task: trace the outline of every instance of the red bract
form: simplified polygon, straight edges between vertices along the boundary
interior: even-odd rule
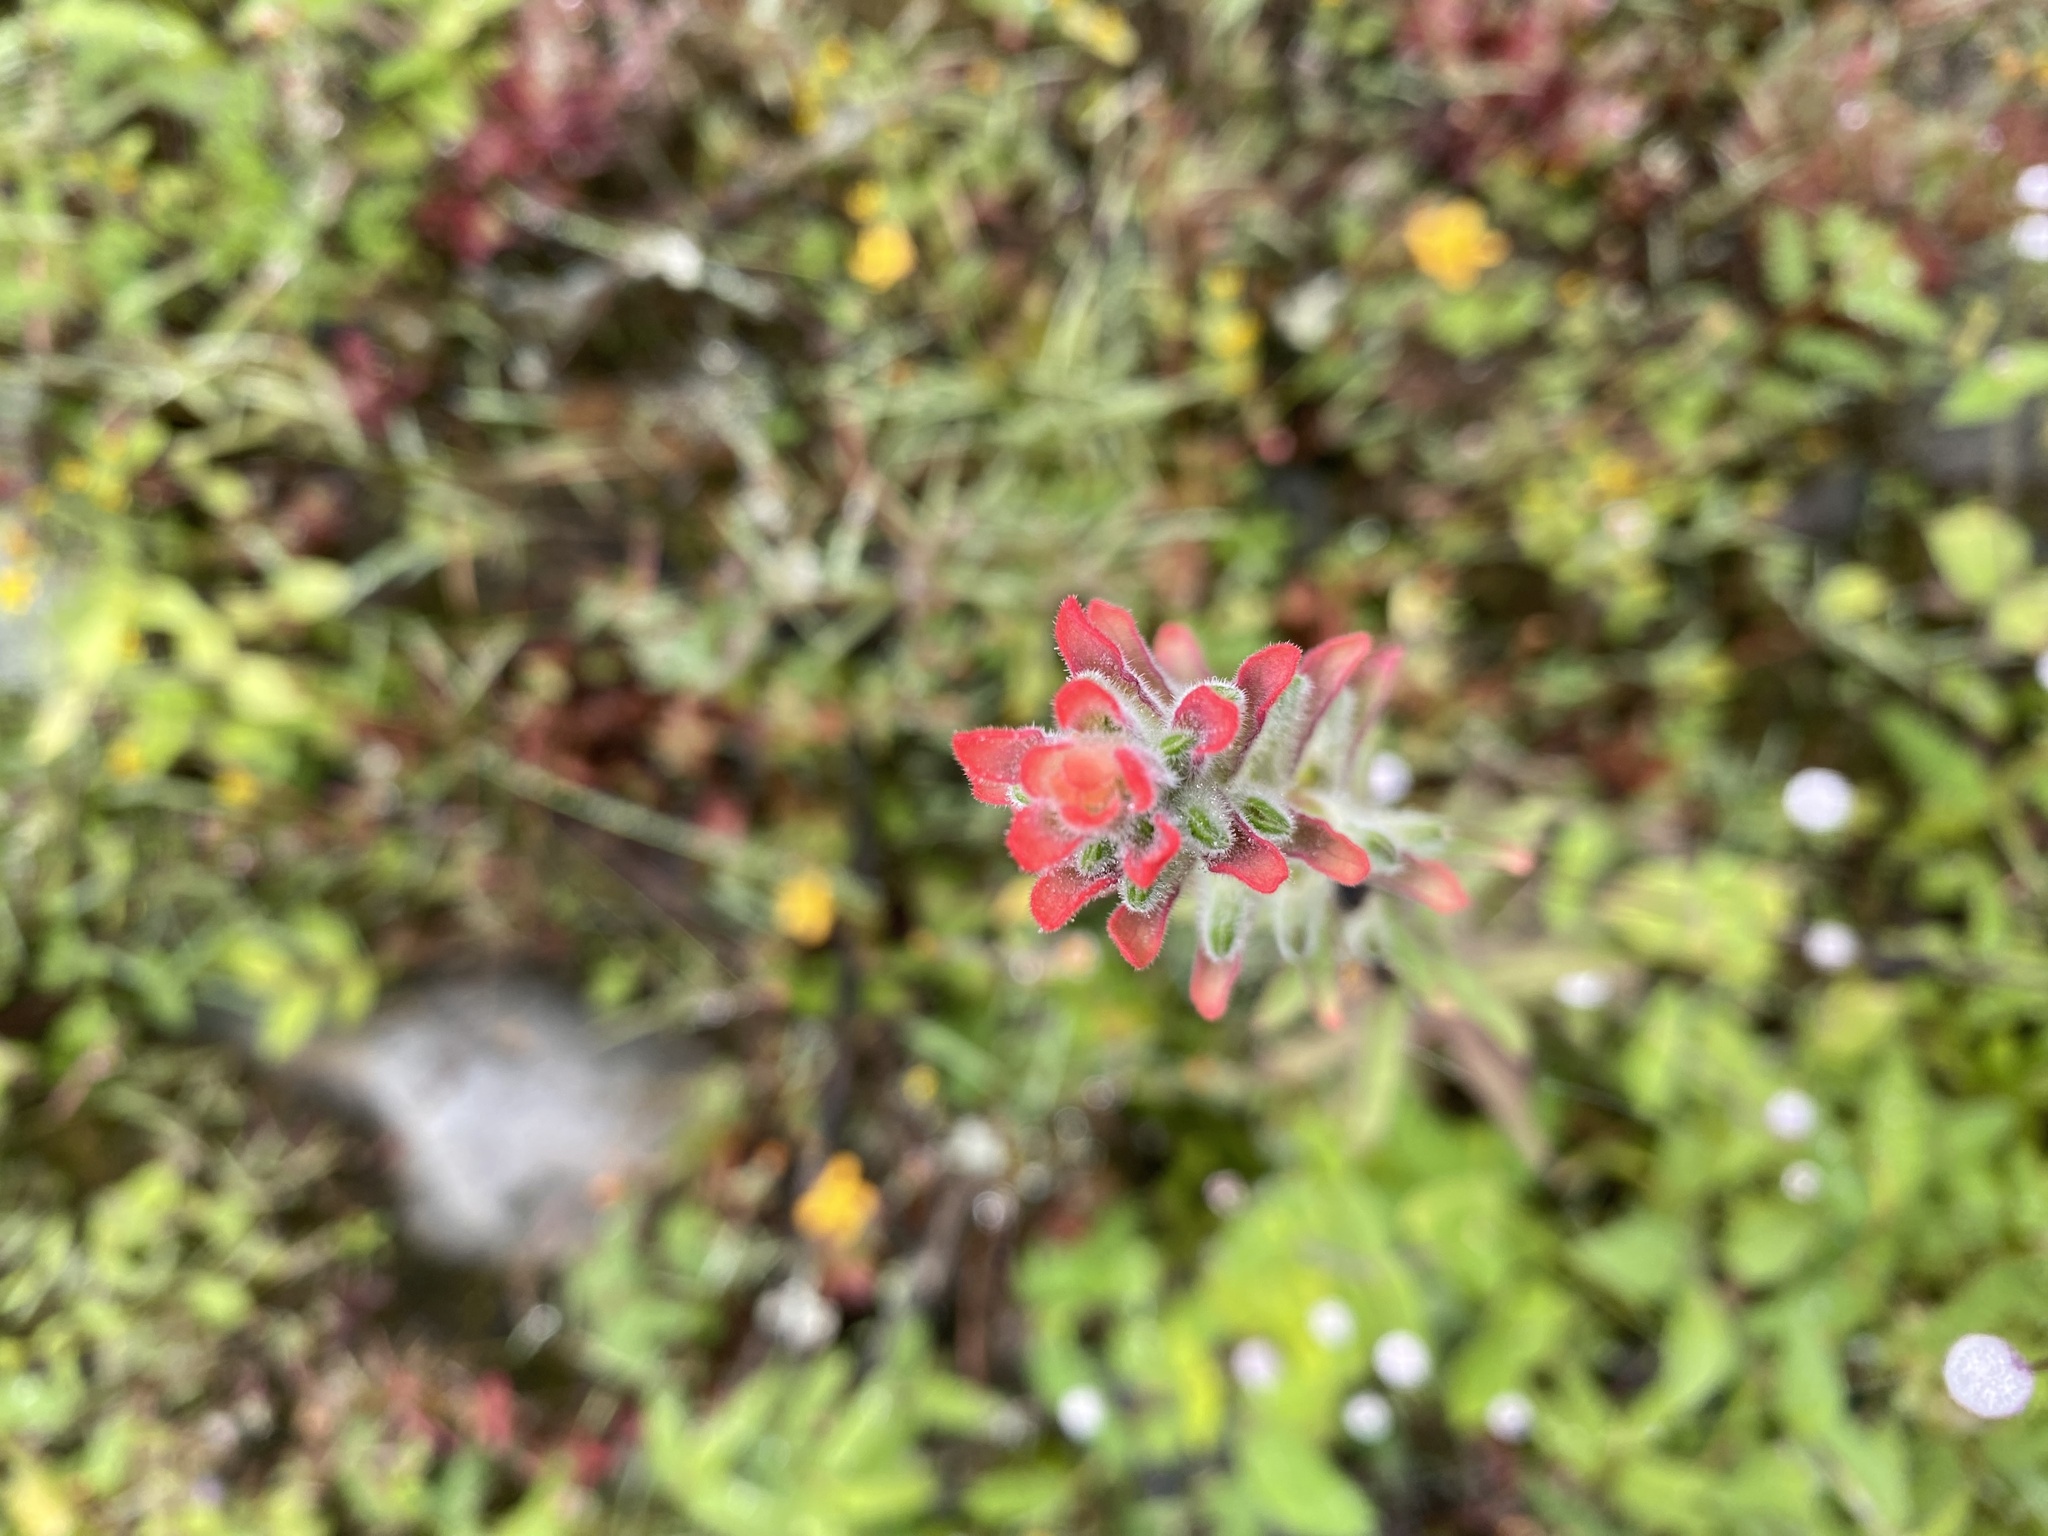
[[[1310,733],[1335,699],[1373,675],[1363,669],[1373,643],[1364,633],[1342,635],[1306,653],[1288,642],[1267,646],[1246,659],[1230,681],[1210,675],[1198,641],[1184,626],[1168,624],[1149,647],[1131,613],[1115,604],[1068,597],[1057,612],[1054,639],[1071,676],[1053,699],[1054,728],[987,728],[957,733],[953,749],[978,799],[1014,810],[1006,844],[1021,867],[1038,876],[1031,899],[1032,915],[1047,932],[1066,924],[1090,901],[1113,892],[1120,898],[1107,929],[1126,960],[1140,969],[1158,957],[1172,908],[1190,876],[1201,870],[1235,879],[1254,894],[1271,895],[1290,877],[1290,857],[1345,886],[1363,882],[1372,871],[1366,851],[1327,820],[1291,803],[1292,779]],[[1205,1018],[1221,1016],[1242,961],[1239,928],[1220,946],[1205,932],[1190,995]]]

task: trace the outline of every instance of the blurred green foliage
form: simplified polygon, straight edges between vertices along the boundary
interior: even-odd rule
[[[485,0],[33,0],[0,21],[0,1167],[0,1517],[21,1536],[617,1532],[1801,1533],[1953,1536],[2048,1521],[2048,1428],[1968,1423],[1941,1396],[1940,1353],[1961,1331],[2000,1330],[2040,1354],[2048,1213],[2048,759],[2042,755],[2048,268],[2019,173],[2048,157],[2048,19],[2026,4],[1321,0],[1306,6],[1017,0],[854,8]],[[1399,979],[1252,965],[1231,1018],[1203,1026],[1182,996],[1187,934],[1155,973],[1126,973],[1088,925],[1046,937],[944,748],[954,728],[1039,718],[1059,675],[1049,618],[1070,591],[1192,624],[1216,658],[1364,626],[1404,648],[1391,734],[1476,900],[1463,916],[1390,928]],[[379,986],[441,963],[512,959],[569,972],[620,1026],[702,1030],[717,1055],[666,1184],[624,1192],[595,1251],[567,1276],[486,1279],[482,1321],[384,1240],[344,1151],[200,1029],[221,1010],[254,1018],[265,1058],[368,1016]],[[792,1203],[835,1151],[857,1153],[882,1215],[849,1233],[792,1223]],[[1780,795],[1809,766],[1854,786],[1846,827],[1800,831]],[[1375,1386],[1374,1343],[1403,1329],[1429,1346],[1429,1380]],[[1763,1108],[1789,1087],[1818,1111],[1790,1146]],[[1801,940],[1815,919],[1852,925],[1855,956]]]

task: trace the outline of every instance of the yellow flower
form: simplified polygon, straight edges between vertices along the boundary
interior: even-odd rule
[[[216,800],[224,808],[235,810],[245,809],[255,804],[261,797],[262,785],[254,774],[239,766],[228,766],[215,776],[213,787]]]
[[[859,182],[847,193],[842,206],[849,217],[861,224],[871,223],[879,217],[883,210],[885,202],[885,193],[880,184],[872,179],[866,179]]]
[[[1555,280],[1554,291],[1557,300],[1565,309],[1576,309],[1593,297],[1596,287],[1594,280],[1586,273],[1578,271],[1566,271]]]
[[[55,479],[59,489],[69,492],[84,491],[92,482],[91,468],[83,460],[68,457],[56,466]]]
[[[1103,62],[1119,67],[1129,65],[1139,52],[1139,39],[1131,24],[1120,11],[1107,7],[1089,4],[1075,6],[1060,13],[1063,29],[1074,41]]]
[[[1001,67],[994,59],[980,55],[969,64],[966,79],[970,89],[983,96],[992,96],[999,90],[1003,79]]]
[[[1470,199],[1462,199],[1450,202],[1427,204],[1412,211],[1403,225],[1402,237],[1418,269],[1445,291],[1460,293],[1472,290],[1481,273],[1506,261],[1511,249],[1507,238],[1489,225],[1485,208]]]
[[[907,1101],[918,1107],[927,1107],[937,1100],[940,1089],[940,1079],[935,1069],[929,1063],[920,1063],[906,1070],[901,1079],[901,1091]]]
[[[1603,497],[1614,499],[1632,496],[1642,487],[1642,475],[1639,466],[1626,455],[1609,452],[1598,455],[1590,466],[1589,477],[1594,488]]]
[[[1203,279],[1203,288],[1207,297],[1220,304],[1234,303],[1243,296],[1245,281],[1242,269],[1232,267],[1222,267],[1208,272]]]
[[[829,877],[822,871],[813,869],[800,872],[784,880],[774,894],[774,922],[778,931],[806,947],[820,946],[830,937],[836,918],[835,896]]]
[[[107,772],[115,780],[125,782],[137,779],[145,773],[148,765],[141,748],[132,738],[123,737],[115,741],[107,750],[104,761]]]
[[[2001,51],[1994,60],[1994,69],[1999,78],[2006,83],[2013,83],[2023,77],[2027,71],[2027,60],[2017,49],[2008,48]]]
[[[33,573],[21,565],[10,565],[0,571],[0,612],[18,614],[26,610],[35,597],[37,582]]]
[[[820,45],[816,60],[817,71],[824,79],[834,79],[846,74],[854,61],[851,47],[844,38],[834,36]]]
[[[907,277],[917,266],[917,251],[911,236],[903,226],[894,222],[871,224],[862,229],[848,261],[849,274],[863,285],[877,292],[886,291]]]
[[[1238,309],[1221,316],[1209,327],[1207,339],[1211,353],[1223,361],[1234,361],[1249,356],[1258,345],[1262,335],[1262,324],[1258,316]]]
[[[860,1157],[843,1151],[830,1157],[816,1179],[796,1202],[793,1212],[794,1225],[803,1236],[832,1248],[851,1247],[865,1233],[880,1209],[880,1193],[864,1176]]]
[[[801,76],[792,84],[790,116],[792,129],[800,136],[808,138],[818,132],[824,121],[823,94],[816,81],[807,76]]]

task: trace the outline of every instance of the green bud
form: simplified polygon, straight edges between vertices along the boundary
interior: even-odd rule
[[[1257,796],[1248,796],[1240,803],[1244,817],[1254,830],[1268,837],[1284,837],[1292,831],[1292,824],[1287,814],[1269,801]]]
[[[1183,809],[1183,823],[1196,841],[1209,850],[1219,852],[1227,850],[1233,839],[1228,829],[1220,825],[1205,807],[1191,804]]]
[[[1185,757],[1191,753],[1195,740],[1194,733],[1183,730],[1168,733],[1160,742],[1160,750],[1163,755],[1169,758]]]
[[[1085,875],[1093,875],[1106,867],[1115,856],[1116,848],[1114,842],[1104,839],[1089,845],[1083,850],[1078,861],[1080,870]]]

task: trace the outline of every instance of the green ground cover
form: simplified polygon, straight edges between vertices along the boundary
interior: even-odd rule
[[[2048,756],[2043,752],[2048,449],[2048,13],[2019,1],[1248,0],[795,6],[775,0],[31,1],[0,24],[0,1518],[22,1536],[1052,1533],[1949,1533],[2048,1524],[2048,1417],[1976,1422],[1942,1392],[1943,1352],[1975,1330],[2048,1354]],[[1363,629],[1401,657],[1362,755],[1380,865],[1362,906],[1298,864],[1299,962],[1261,930],[1220,1020],[1191,1007],[1192,906],[1142,973],[1103,938],[1106,902],[1053,936],[948,749],[957,730],[1050,721],[1054,608],[1071,593],[1190,627],[1214,662]],[[604,1186],[599,1244],[563,1273],[438,1269],[393,1237],[371,1157],[289,1100],[275,1063],[372,1015],[380,990],[447,967],[517,964],[569,983],[612,1030],[693,1032],[707,1059],[664,1176]],[[1394,889],[1411,855],[1441,858],[1471,899],[1440,913]],[[254,1021],[253,1053],[215,1038],[220,1013]]]

